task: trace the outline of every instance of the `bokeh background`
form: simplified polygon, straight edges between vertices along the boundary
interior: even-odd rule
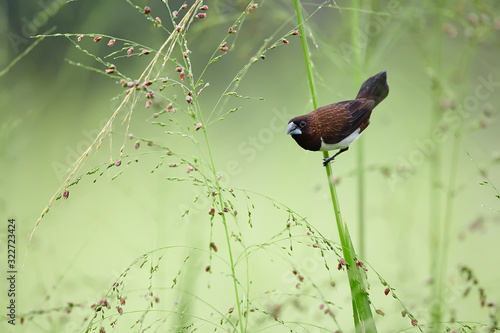
[[[187,178],[185,163],[174,169],[169,164],[191,159],[210,160],[202,132],[193,130],[196,122],[180,109],[187,108],[179,85],[158,93],[151,108],[145,108],[145,97],[121,110],[99,150],[93,150],[73,179],[82,179],[69,189],[69,199],[55,201],[37,228],[28,249],[28,238],[45,206],[125,96],[119,77],[103,74],[106,67],[89,54],[114,64],[127,79],[137,79],[154,55],[125,54],[129,46],[118,37],[157,51],[172,31],[168,8],[159,1],[119,1],[0,1],[0,194],[2,261],[6,261],[7,218],[16,218],[17,294],[17,325],[0,322],[3,332],[83,332],[93,313],[89,306],[103,298],[117,279],[124,282],[127,304],[114,329],[120,333],[148,328],[154,331],[213,331],[216,322],[222,331],[230,326],[219,318],[236,308],[225,234],[220,217],[207,214],[213,205],[203,186],[194,186],[192,181],[168,181],[168,177]],[[373,309],[383,310],[385,316],[374,314],[380,332],[412,331],[409,319],[402,318],[400,301],[385,295],[376,270],[428,332],[432,320],[430,306],[438,291],[442,304],[442,322],[464,321],[472,327],[494,324],[500,293],[500,273],[498,263],[500,158],[498,110],[500,85],[499,59],[500,11],[496,1],[371,1],[358,8],[349,1],[303,3],[319,105],[353,98],[364,79],[382,70],[387,70],[390,96],[373,112],[369,129],[332,166],[342,211],[356,248],[363,247],[362,260],[367,263]],[[346,272],[338,270],[335,252],[314,248],[305,225],[286,228],[291,219],[286,207],[303,217],[327,239],[339,241],[320,153],[303,151],[285,132],[288,119],[313,110],[299,35],[288,35],[298,27],[292,1],[255,1],[259,6],[246,15],[249,1],[208,1],[207,18],[193,20],[186,36],[194,77],[210,83],[198,97],[215,163],[223,187],[246,190],[225,193],[239,213],[228,222],[233,252],[238,259],[237,276],[252,304],[247,331],[354,332]],[[76,37],[48,37],[29,49],[44,32],[116,36],[116,45],[107,47],[108,37],[96,43],[87,35],[79,44],[88,54],[75,47]],[[236,34],[228,38],[229,53],[206,68],[227,32],[239,17],[244,19]],[[119,316],[114,307],[91,328],[113,330],[109,324]],[[169,61],[161,75],[179,80],[175,62]],[[168,98],[175,98],[179,113],[161,113]],[[165,28],[157,28],[141,10],[150,5],[152,18],[160,17]],[[132,262],[150,251],[156,251],[142,268]],[[233,80],[256,56],[256,60],[235,87]],[[2,282],[1,307],[8,305],[7,285]],[[468,281],[462,266],[470,268],[478,284]],[[182,1],[169,1],[170,8],[177,11]],[[432,268],[445,272],[437,283]],[[353,26],[354,12],[361,16],[361,25]],[[178,43],[172,57],[183,59]],[[210,254],[210,242],[216,243],[219,252]],[[145,139],[138,150],[133,147],[138,138]],[[486,296],[485,306],[481,306],[480,288]],[[306,278],[302,281],[293,274],[294,268]],[[223,95],[232,91],[249,98]],[[117,160],[123,161],[119,167],[106,167]],[[159,266],[151,279],[150,265]],[[217,119],[234,107],[238,111]],[[131,122],[124,115],[133,108]],[[130,266],[126,279],[118,278]],[[193,140],[167,131],[190,135]],[[358,183],[361,169],[365,181]],[[335,316],[323,313],[328,307]],[[85,175],[99,166],[99,172]]]

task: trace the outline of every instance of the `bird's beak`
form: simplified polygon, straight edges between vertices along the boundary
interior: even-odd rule
[[[290,122],[287,127],[287,134],[294,135],[298,135],[302,134],[301,130],[299,129],[295,123],[291,122]]]

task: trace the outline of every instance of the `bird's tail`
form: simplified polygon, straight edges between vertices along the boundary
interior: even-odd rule
[[[387,75],[385,70],[367,79],[362,85],[358,93],[356,99],[362,98],[367,99],[374,100],[377,105],[388,96],[389,88],[387,82]]]

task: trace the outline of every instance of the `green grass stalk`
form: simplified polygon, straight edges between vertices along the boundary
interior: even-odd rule
[[[365,258],[365,173],[364,150],[364,140],[359,137],[357,144],[357,165],[358,213],[358,233],[359,255],[363,258]],[[366,45],[362,45],[360,33],[361,33],[361,23],[360,16],[361,7],[360,0],[353,0],[352,5],[353,9],[351,19],[351,43],[354,53],[354,64],[356,72],[355,79],[357,84],[361,85],[362,78],[361,74],[366,52]]]
[[[231,275],[233,282],[234,289],[238,315],[239,324],[241,333],[245,332],[239,294],[237,276],[236,278],[235,264],[232,251],[231,242],[231,236],[229,232],[226,219],[225,214],[221,214],[223,224],[225,233],[228,252],[229,260],[230,258]],[[197,97],[195,97],[195,101],[198,111],[199,109],[198,115],[200,122],[201,122],[208,153],[210,160],[210,164],[213,175],[217,193],[218,199],[220,206],[218,210],[222,212],[224,208],[224,204],[221,192],[222,190],[217,176],[215,164],[212,153],[210,143],[207,132],[199,106]],[[194,85],[193,83],[192,87],[194,92]]]
[[[355,250],[348,231],[347,225],[343,223],[338,198],[335,187],[332,181],[331,163],[325,168],[331,196],[336,222],[345,260],[347,264],[347,273],[351,292],[354,322],[356,333],[368,333],[377,332],[371,311],[370,304],[366,287],[365,275],[356,265],[356,257]],[[294,0],[294,4],[297,17],[298,25],[309,83],[314,108],[318,108],[317,95],[315,89],[313,76],[310,64],[309,52],[300,3],[300,0]],[[325,159],[329,156],[328,152],[322,152]]]
[[[458,162],[460,154],[459,153],[462,146],[463,124],[460,124],[455,133],[451,151],[449,174],[445,198],[442,235],[439,267],[440,271],[438,275],[440,279],[437,284],[441,287],[445,282],[447,273],[449,250],[449,242],[451,237],[450,233],[454,206],[456,194],[456,183],[459,163]],[[475,53],[472,51],[477,47],[475,39],[464,45],[464,49],[461,53],[462,56],[457,67],[458,68],[471,68],[471,59],[474,59]],[[462,75],[468,71],[461,71]]]
[[[203,127],[201,127],[206,145],[209,158],[209,164],[213,177],[213,181],[215,185],[219,207],[219,211],[223,213],[224,207],[224,203],[222,195],[222,187],[220,186],[212,151],[207,131],[207,127],[202,114],[197,94],[194,94],[194,100],[197,112],[197,117]],[[236,276],[235,263],[231,245],[231,235],[230,235],[225,214],[221,214],[226,240],[233,284],[235,295],[235,299],[240,331],[242,333],[246,331],[244,328],[243,315],[242,311],[238,286],[238,280]],[[196,82],[192,79],[190,79],[191,91],[196,92]]]
[[[431,322],[434,323],[431,327],[431,332],[438,333],[440,328],[439,324],[442,320],[442,293],[440,271],[440,267],[442,224],[441,218],[442,196],[441,186],[442,180],[442,169],[441,148],[438,144],[430,156],[429,175],[430,179],[429,196],[429,228],[430,250],[430,273],[432,283],[430,309]],[[443,91],[441,80],[443,76],[437,71],[441,71],[442,44],[443,32],[438,29],[434,34],[433,47],[430,59],[431,65],[436,71],[431,79],[431,90],[433,106],[431,110],[431,120],[429,130],[429,137],[432,137],[432,131],[437,127],[442,115],[439,104]],[[437,28],[442,26],[442,17],[438,4],[434,9],[436,10],[435,20]]]

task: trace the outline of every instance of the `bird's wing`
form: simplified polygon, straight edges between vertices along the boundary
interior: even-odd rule
[[[333,144],[338,143],[358,129],[364,130],[369,123],[369,118],[376,103],[372,100],[364,99],[357,99],[355,100],[341,102],[323,107],[324,109],[317,115],[322,117],[324,121],[322,122],[324,125],[322,138],[325,143]]]

